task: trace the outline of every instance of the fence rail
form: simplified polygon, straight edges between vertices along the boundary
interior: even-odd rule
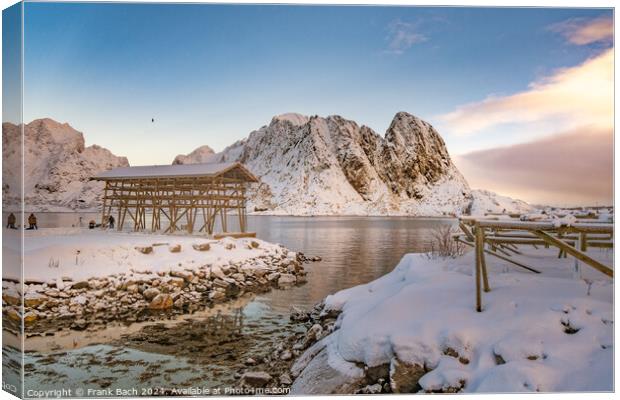
[[[454,240],[474,248],[475,252],[475,264],[476,308],[478,312],[482,311],[482,290],[488,293],[491,289],[489,283],[485,254],[489,255],[510,263],[515,266],[533,273],[541,273],[541,271],[517,259],[522,254],[518,246],[528,245],[533,247],[544,246],[545,248],[554,247],[559,250],[558,257],[565,257],[569,255],[575,258],[576,267],[578,271],[582,262],[613,279],[614,274],[612,268],[596,260],[586,253],[589,247],[600,248],[613,248],[613,224],[588,220],[561,227],[549,221],[525,221],[486,216],[481,218],[471,217],[463,217],[458,221],[462,233],[454,235]]]

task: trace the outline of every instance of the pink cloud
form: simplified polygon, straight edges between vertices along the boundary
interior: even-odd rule
[[[604,16],[593,19],[581,19],[583,18],[570,19],[551,26],[550,30],[561,34],[571,43],[577,45],[585,45],[597,42],[612,42],[614,33],[613,20],[611,17]]]
[[[527,90],[506,96],[490,96],[481,101],[460,106],[451,112],[439,117],[448,124],[449,131],[456,135],[472,134],[487,128],[503,124],[523,124],[525,130],[528,123],[552,121],[562,130],[575,129],[580,126],[591,125],[603,130],[613,127],[614,82],[613,77],[613,49],[609,49],[577,66],[558,70],[550,76],[530,84]]]
[[[473,187],[488,189],[535,203],[563,205],[613,204],[613,131],[596,129],[592,127],[584,127],[577,130],[544,138],[536,141],[474,152],[455,157],[455,162]]]

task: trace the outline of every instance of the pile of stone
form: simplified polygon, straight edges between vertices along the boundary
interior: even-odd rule
[[[108,322],[115,321],[133,322],[168,318],[178,314],[193,312],[219,302],[230,300],[249,292],[264,292],[274,288],[285,289],[305,282],[306,273],[302,265],[303,260],[298,253],[288,251],[283,247],[278,247],[277,251],[265,253],[241,261],[215,265],[208,264],[187,268],[175,267],[166,272],[132,271],[81,281],[74,281],[67,277],[61,280],[25,285],[23,318],[27,335],[48,334],[65,328],[94,330],[104,327]],[[20,299],[19,286],[10,282],[3,281],[3,313],[13,330],[19,330],[20,312]],[[259,243],[252,240],[250,246],[258,249]],[[145,253],[149,251],[148,246],[137,250]],[[170,252],[178,251],[177,246],[170,246]],[[199,251],[209,251],[207,247]]]
[[[259,358],[250,358],[245,360],[236,376],[240,387],[247,387],[262,388],[266,387],[287,388],[291,386],[296,372],[291,368],[296,359],[307,349],[322,338],[335,330],[335,322],[338,314],[322,312],[323,304],[319,303],[309,312],[293,307],[290,317],[292,323],[298,325],[292,334],[285,340],[276,344],[267,352],[267,356]]]
[[[270,366],[275,375],[281,378],[271,378],[270,383],[292,388],[291,394],[308,393],[303,387],[300,393],[295,392],[295,380],[315,358],[322,364],[326,364],[327,360],[320,359],[324,353],[324,346],[320,341],[338,329],[337,319],[340,312],[326,309],[323,303],[319,303],[310,311],[305,311],[295,308],[291,311],[290,318],[292,323],[302,326],[306,332],[290,336],[288,341],[280,344],[272,350],[273,362]],[[329,376],[329,382],[311,394],[371,394],[394,393],[416,393],[422,390],[418,382],[421,377],[432,370],[427,365],[409,364],[394,358],[391,363],[372,367],[364,366],[364,376],[353,378],[341,375],[334,370],[328,371],[329,367],[322,371],[323,376]],[[442,351],[447,356],[453,357],[462,364],[469,364],[469,359],[465,356],[461,355],[452,348],[447,347]],[[434,392],[441,393],[454,393],[462,391],[465,382],[459,382],[459,386],[444,388]]]

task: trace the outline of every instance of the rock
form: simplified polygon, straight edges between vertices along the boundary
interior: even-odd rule
[[[368,385],[356,391],[356,394],[377,394],[381,393],[382,389],[382,385],[378,383],[372,385]]]
[[[166,280],[166,282],[167,284],[181,288],[183,288],[185,285],[185,280],[181,278],[175,277],[171,277]]]
[[[181,278],[185,281],[189,282],[193,279],[194,275],[190,272],[186,271],[185,271],[174,270],[170,271],[170,276]]]
[[[420,388],[418,382],[421,377],[427,373],[423,365],[417,364],[409,364],[395,358],[392,358],[390,366],[390,386],[393,393],[416,393]]]
[[[131,284],[126,287],[126,291],[130,293],[137,293],[139,292],[139,288],[137,284]]]
[[[77,319],[71,324],[71,328],[75,330],[84,330],[87,326],[88,325],[85,319]]]
[[[209,293],[209,299],[213,301],[219,300],[225,298],[226,296],[225,292],[219,291],[211,291],[213,292]]]
[[[71,289],[85,289],[90,288],[90,283],[87,281],[79,281],[70,285]]]
[[[143,254],[151,254],[153,251],[153,247],[151,246],[136,246],[135,249],[136,250]]]
[[[73,297],[70,301],[71,304],[84,305],[88,303],[88,299],[86,296],[82,295],[78,295],[78,296]]]
[[[265,372],[250,372],[243,373],[241,380],[242,384],[244,384],[253,387],[263,387],[272,380],[272,376]]]
[[[346,374],[330,366],[328,351],[322,342],[317,343],[299,358],[293,366],[291,370],[294,376],[296,375],[295,371],[298,371],[297,377],[291,387],[290,395],[302,395],[306,396],[316,394],[350,394],[365,383],[365,377],[362,369],[357,367],[353,364]]]
[[[251,358],[246,359],[245,364],[248,365],[255,365],[257,364],[256,360],[250,357]]]
[[[225,273],[224,272],[220,267],[216,266],[212,266],[209,270],[210,274],[215,277],[222,279],[225,279],[226,277]]]
[[[167,309],[172,308],[173,304],[173,302],[172,298],[169,294],[161,293],[154,297],[153,299],[149,305],[149,308],[158,310],[159,309]]]
[[[46,299],[46,297],[38,293],[27,293],[24,297],[24,305],[27,307],[37,307],[44,303]]]
[[[280,356],[280,359],[284,361],[288,361],[288,360],[292,359],[292,353],[288,350],[284,350]]]
[[[387,380],[389,380],[390,367],[390,363],[386,363],[370,367],[365,367],[365,374],[368,380],[371,382],[383,383]]]
[[[145,290],[142,293],[144,297],[145,298],[150,301],[151,300],[155,298],[156,296],[160,294],[160,290],[159,290],[155,288],[149,288]]]
[[[213,281],[213,285],[220,288],[227,289],[230,285],[230,283],[224,280],[217,278],[214,280]]]
[[[21,314],[16,310],[12,308],[10,308],[9,310],[8,308],[7,314],[8,318],[12,320],[17,322],[21,322]]]
[[[16,305],[16,306],[21,304],[21,297],[19,293],[15,290],[13,289],[9,289],[7,290],[3,290],[2,294],[2,298],[4,302],[10,305]]]
[[[179,297],[179,298],[175,300],[173,304],[175,308],[182,309],[185,303],[182,297]]]
[[[225,244],[225,249],[230,250],[231,250],[237,247],[236,246],[234,243],[229,242]]]
[[[284,374],[280,375],[279,380],[281,385],[285,385],[288,386],[292,384],[292,380],[288,373],[282,373]]]
[[[275,273],[271,273],[267,275],[266,274],[266,278],[269,282],[273,282],[275,281],[280,277],[280,273],[274,272]]]
[[[246,276],[244,274],[240,273],[236,273],[231,275],[232,278],[239,282],[244,282],[246,280]]]
[[[323,327],[319,324],[314,324],[308,331],[306,334],[304,341],[304,347],[306,347],[310,345],[320,339],[323,332]]]
[[[182,249],[180,244],[177,244],[169,247],[169,251],[172,253],[177,253],[181,252],[181,248]]]
[[[253,248],[259,248],[260,244],[257,241],[253,240],[250,242],[250,246]]]
[[[278,286],[281,287],[285,287],[294,285],[298,279],[294,276],[296,275],[289,274],[280,274],[280,276],[278,279]]]
[[[210,250],[210,244],[208,243],[194,243],[196,244],[192,244],[192,248],[197,251],[206,251]]]

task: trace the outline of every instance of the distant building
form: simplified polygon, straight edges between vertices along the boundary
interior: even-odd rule
[[[241,163],[206,163],[201,164],[141,166],[116,168],[99,174],[90,179],[105,182],[101,223],[105,227],[110,215],[116,214],[117,229],[121,230],[128,217],[133,223],[133,230],[138,231],[147,230],[147,213],[153,215],[150,219],[150,230],[154,232],[165,228],[164,233],[171,233],[183,229],[190,233],[199,230],[212,235],[218,218],[223,232],[228,232],[228,214],[237,215],[239,230],[244,233],[247,228],[246,199],[246,188],[249,183],[258,182],[257,178]]]

